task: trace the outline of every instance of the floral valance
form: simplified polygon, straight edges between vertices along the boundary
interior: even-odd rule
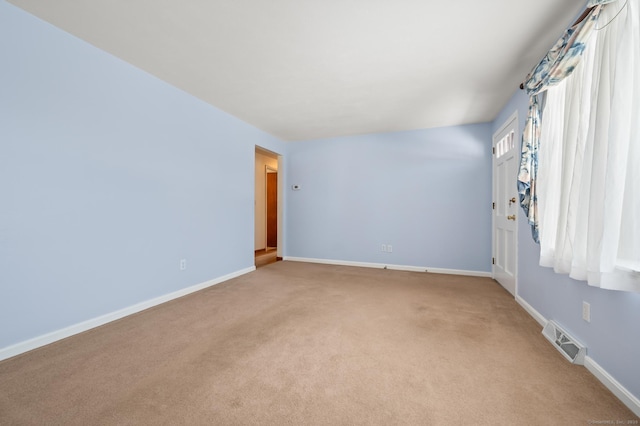
[[[524,86],[528,94],[533,95],[537,94],[543,91],[548,87],[556,84],[571,74],[575,68],[585,47],[585,44],[593,29],[600,13],[601,7],[597,6],[590,10],[586,17],[565,31],[563,35],[543,58],[540,62],[526,78]]]

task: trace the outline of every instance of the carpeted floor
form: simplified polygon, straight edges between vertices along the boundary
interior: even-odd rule
[[[541,327],[497,284],[490,279],[286,262],[273,263],[252,273],[0,363],[0,425],[31,424],[88,425],[110,424],[333,425],[438,425],[461,424],[488,425],[581,425],[602,421],[625,421],[637,418],[583,367],[571,365],[540,335]]]

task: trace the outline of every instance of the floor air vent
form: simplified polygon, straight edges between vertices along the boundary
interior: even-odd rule
[[[584,365],[584,359],[586,352],[586,348],[565,332],[555,321],[552,320],[547,322],[542,332],[543,335],[559,350],[561,354],[571,362],[580,365]]]

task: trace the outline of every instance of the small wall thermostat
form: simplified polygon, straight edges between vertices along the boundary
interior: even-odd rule
[[[301,189],[301,186],[296,184],[295,184],[293,185],[292,186],[292,190],[296,191]]]

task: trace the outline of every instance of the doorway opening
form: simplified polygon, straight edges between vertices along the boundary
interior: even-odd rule
[[[281,207],[282,203],[280,190],[282,177],[279,172],[281,160],[280,155],[256,146],[255,153],[255,233],[254,256],[256,269],[282,259],[281,254]]]

